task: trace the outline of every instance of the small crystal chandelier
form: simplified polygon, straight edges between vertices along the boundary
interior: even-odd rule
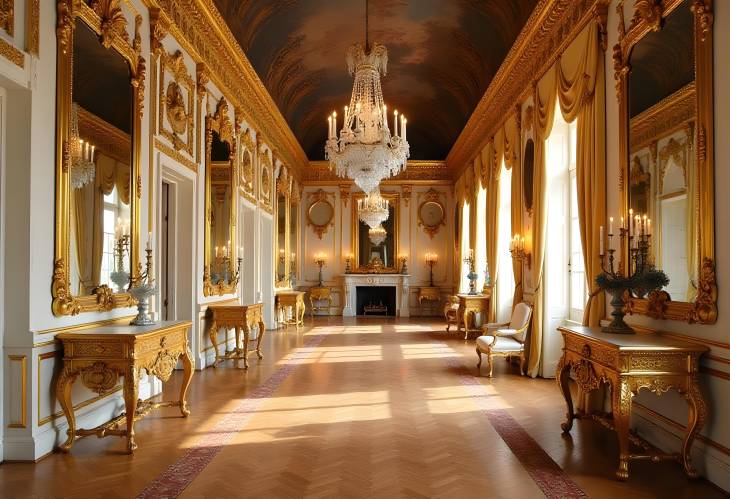
[[[80,138],[78,124],[78,105],[74,102],[72,108],[71,126],[70,135],[70,154],[71,158],[70,179],[72,189],[80,189],[95,179],[95,170],[94,155],[95,147],[87,141],[86,142]]]
[[[376,190],[365,197],[357,200],[357,210],[360,220],[372,229],[376,228],[388,219],[389,215],[389,202],[380,195]]]
[[[358,44],[353,45],[347,50],[346,58],[349,74],[355,76],[350,105],[345,107],[344,121],[337,137],[337,113],[333,112],[328,118],[328,137],[325,147],[325,156],[338,176],[351,178],[367,195],[374,191],[382,180],[400,173],[406,168],[406,162],[409,155],[409,145],[406,139],[407,119],[395,109],[393,121],[393,135],[388,125],[387,109],[383,99],[380,76],[386,74],[388,57],[386,47],[377,43],[370,44],[368,37],[368,4],[366,0],[365,30],[366,34],[365,46]]]
[[[373,245],[380,246],[385,240],[387,236],[387,232],[383,226],[380,225],[376,227],[369,229],[369,238]]]

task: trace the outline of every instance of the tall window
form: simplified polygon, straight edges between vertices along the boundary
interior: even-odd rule
[[[508,247],[512,238],[511,229],[511,181],[512,171],[507,169],[502,160],[500,178],[500,196],[498,216],[498,246],[496,290],[496,318],[498,322],[506,322],[510,320],[512,309],[512,304],[515,286],[511,254]]]
[[[487,251],[486,228],[486,189],[480,188],[477,195],[476,214],[476,247],[475,251],[476,267],[479,277],[477,283],[477,288],[480,292],[484,285],[487,266]]]
[[[461,239],[460,244],[461,252],[459,266],[460,264],[461,274],[459,292],[467,292],[469,288],[469,281],[467,276],[469,272],[468,266],[464,263],[464,259],[468,256],[470,248],[470,204],[465,202],[462,207],[461,222]]]
[[[578,212],[576,169],[576,122],[566,123],[558,107],[555,113],[555,119],[550,137],[546,140],[547,218],[544,275],[544,322],[542,376],[554,376],[556,365],[561,353],[562,343],[556,329],[565,320],[581,322],[587,297],[587,287],[582,250]]]
[[[111,193],[103,196],[104,209],[103,214],[103,248],[100,278],[99,282],[104,283],[111,282],[110,273],[114,271],[115,232],[114,232],[117,220],[121,218],[128,218],[128,208],[125,210],[126,205],[122,204],[119,198],[117,189],[115,185]]]

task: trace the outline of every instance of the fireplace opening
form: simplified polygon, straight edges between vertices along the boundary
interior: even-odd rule
[[[396,288],[392,286],[356,286],[356,315],[361,316],[396,316]]]

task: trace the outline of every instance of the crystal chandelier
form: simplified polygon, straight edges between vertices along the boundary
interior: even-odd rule
[[[382,244],[385,240],[387,236],[387,233],[385,229],[382,225],[377,226],[377,227],[369,229],[369,238],[373,245],[378,246]]]
[[[367,0],[365,22],[366,39],[364,48],[361,44],[352,45],[347,51],[346,58],[349,74],[355,76],[350,105],[345,107],[344,121],[337,137],[337,113],[333,112],[328,118],[328,137],[325,147],[325,156],[338,176],[351,178],[360,189],[369,194],[377,188],[381,180],[398,174],[406,168],[406,162],[409,155],[409,145],[406,139],[407,119],[395,109],[393,121],[393,135],[388,125],[387,109],[383,99],[380,76],[386,74],[388,57],[386,47],[377,43],[370,44],[368,38]]]
[[[74,102],[72,108],[71,126],[70,135],[70,154],[71,158],[70,179],[72,189],[80,189],[95,179],[95,170],[94,155],[95,147],[87,141],[86,142],[80,138],[78,124],[78,105]]]
[[[366,224],[372,229],[376,228],[388,219],[389,215],[389,202],[380,195],[376,190],[365,197],[357,200],[357,210],[360,220]]]

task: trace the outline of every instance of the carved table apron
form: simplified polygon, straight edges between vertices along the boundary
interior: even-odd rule
[[[186,393],[193,374],[193,368],[187,335],[191,325],[191,321],[165,321],[151,326],[107,326],[85,332],[61,333],[55,337],[62,342],[64,351],[63,368],[56,382],[56,394],[68,422],[67,439],[60,447],[62,451],[69,451],[77,437],[95,434],[99,437],[113,435],[127,438],[127,452],[132,453],[137,447],[134,437],[134,423],[152,409],[160,407],[179,407],[184,418],[190,414],[186,401]],[[120,376],[124,377],[123,392],[125,404],[125,413],[109,422],[94,429],[77,429],[70,392],[74,382],[78,376],[86,387],[100,394],[108,391],[115,387]],[[138,388],[139,376],[142,370],[164,382],[168,380],[179,359],[183,360],[184,376],[178,401],[152,403],[138,402]],[[126,421],[126,429],[117,429],[122,422]]]
[[[315,311],[327,310],[329,315],[329,310],[332,305],[332,301],[331,289],[328,287],[323,286],[323,287],[316,286],[309,289],[310,307],[310,313],[313,318]],[[327,301],[328,304],[326,309],[324,306],[316,306],[317,301]]]
[[[697,477],[697,472],[691,462],[691,445],[706,421],[707,405],[699,387],[698,373],[700,356],[709,349],[705,346],[665,337],[658,333],[646,334],[616,334],[602,333],[599,327],[564,326],[558,328],[564,339],[563,354],[558,364],[556,378],[567,405],[567,421],[561,425],[564,433],[571,431],[573,420],[583,417],[599,418],[589,415],[575,413],[569,386],[571,370],[581,392],[586,393],[596,389],[604,382],[611,386],[612,422],[606,422],[617,431],[620,452],[617,479],[624,480],[628,478],[628,463],[629,459],[679,460],[690,477]],[[648,454],[631,453],[630,440],[639,443],[639,438],[629,433],[632,399],[643,388],[659,395],[673,388],[686,398],[689,408],[689,420],[680,455],[653,452]]]
[[[255,351],[259,359],[263,358],[260,347],[265,330],[265,326],[263,322],[263,303],[248,305],[220,306],[213,305],[208,307],[212,315],[211,325],[209,334],[215,350],[216,359],[213,365],[228,359],[242,359],[244,363],[244,368],[248,370],[248,349],[251,327],[258,326],[258,333]],[[217,335],[219,328],[235,329],[236,342],[234,350],[230,352],[226,351],[220,356]],[[243,329],[244,337],[243,352],[240,347],[240,333]]]

